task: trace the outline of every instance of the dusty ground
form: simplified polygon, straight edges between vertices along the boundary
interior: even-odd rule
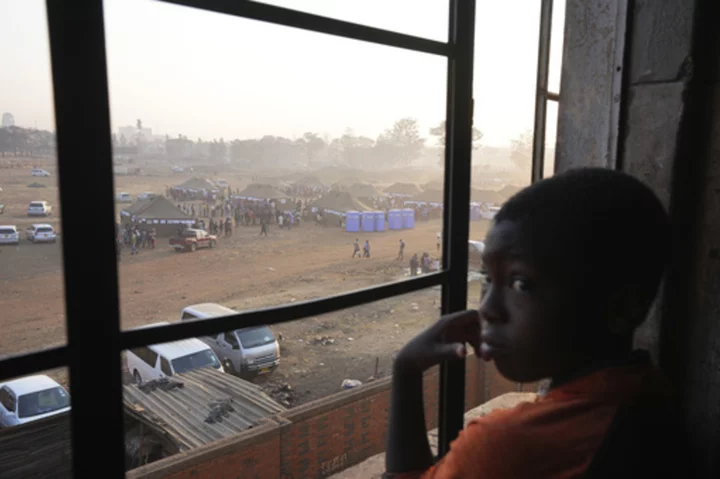
[[[141,250],[140,255],[131,257],[125,251],[119,267],[122,327],[128,328],[152,322],[177,320],[183,306],[201,302],[216,302],[241,310],[304,300],[392,281],[406,276],[407,263],[395,261],[399,238],[407,242],[406,259],[414,252],[435,251],[435,234],[442,229],[441,220],[419,224],[411,231],[376,233],[360,236],[361,240],[370,239],[373,257],[368,260],[350,259],[354,236],[337,229],[303,225],[290,231],[272,228],[268,238],[259,238],[259,227],[239,228],[230,239],[221,238],[217,249],[182,254],[174,253],[162,237],[156,250]],[[344,378],[366,380],[371,376],[387,374],[394,353],[413,335],[439,316],[440,291],[436,288],[329,314],[274,326],[275,334],[281,334],[282,363],[275,373],[257,381],[289,383],[297,394],[294,405],[338,392]],[[2,331],[0,338],[0,355],[19,353],[64,343],[65,337],[61,245],[34,245],[24,241],[18,246],[0,246],[0,304]],[[31,220],[24,216],[29,200],[46,200],[54,204],[56,215],[48,220],[59,228],[56,178],[30,178],[31,163],[24,163],[22,168],[0,168],[0,203],[6,203],[6,211],[0,218],[0,224],[14,224],[23,230],[30,224],[47,220]],[[165,186],[179,183],[187,177],[118,177],[117,190],[136,194],[143,191],[162,192]],[[472,224],[472,239],[483,239],[488,223]],[[246,180],[227,174],[233,186]],[[48,186],[44,188],[28,188],[27,184],[34,181]],[[322,337],[333,339],[331,344],[314,344]],[[66,383],[64,370],[52,374]],[[472,290],[470,299],[476,301],[477,291]]]

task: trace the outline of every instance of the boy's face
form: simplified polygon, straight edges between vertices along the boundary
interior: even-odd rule
[[[587,360],[591,350],[595,349],[590,335],[582,326],[587,318],[579,317],[574,295],[575,277],[562,278],[563,274],[549,274],[546,267],[541,269],[537,256],[530,248],[532,240],[527,233],[523,234],[520,223],[505,220],[493,226],[487,236],[483,256],[486,278],[482,301],[479,310],[482,326],[482,339],[480,355],[487,360],[493,359],[501,374],[512,381],[525,382],[560,376],[571,373]],[[553,271],[572,270],[559,264]]]

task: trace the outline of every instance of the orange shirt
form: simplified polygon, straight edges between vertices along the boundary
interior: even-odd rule
[[[500,479],[504,478],[521,479],[565,479],[582,477],[604,438],[619,406],[623,404],[655,404],[667,399],[669,387],[647,359],[628,365],[602,369],[553,389],[545,396],[539,397],[533,402],[523,403],[511,409],[499,410],[469,423],[452,444],[449,453],[428,471],[393,476],[405,479]]]

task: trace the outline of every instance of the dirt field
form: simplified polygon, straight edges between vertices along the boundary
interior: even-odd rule
[[[407,262],[395,261],[399,238],[406,242],[406,260],[415,252],[435,252],[435,235],[443,228],[440,220],[417,224],[414,230],[360,235],[361,242],[368,238],[372,246],[372,259],[351,259],[353,236],[337,228],[325,228],[307,224],[291,230],[271,228],[269,238],[259,238],[259,226],[236,229],[231,239],[221,238],[217,249],[179,254],[169,249],[166,238],[160,238],[156,250],[142,250],[137,257],[124,252],[119,266],[122,327],[128,328],[153,322],[177,320],[183,306],[201,302],[216,302],[240,310],[305,300],[399,279],[407,275]],[[281,335],[282,364],[273,375],[257,380],[262,383],[288,383],[296,393],[293,406],[339,391],[342,380],[348,378],[366,381],[370,376],[387,374],[393,355],[410,337],[439,316],[440,291],[436,288],[329,314],[274,326],[274,332]],[[0,337],[0,355],[13,354],[64,343],[65,337],[61,249],[61,241],[53,245],[34,245],[24,241],[18,246],[0,246],[0,305],[3,333]],[[14,224],[23,230],[31,223],[47,221],[28,219],[24,214],[30,200],[48,200],[54,205],[56,216],[47,220],[59,229],[56,178],[30,178],[29,163],[22,168],[0,168],[0,202],[7,206],[0,224]],[[143,191],[163,192],[165,186],[179,183],[188,177],[118,177],[117,190],[136,194]],[[471,239],[483,239],[488,223],[479,222],[472,225]],[[226,175],[233,186],[249,180]],[[27,188],[34,181],[48,186],[44,188]],[[65,383],[65,372],[53,374]],[[319,341],[324,336],[335,341]]]

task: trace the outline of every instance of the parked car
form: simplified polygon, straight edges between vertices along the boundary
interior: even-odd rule
[[[35,168],[31,170],[31,176],[46,177],[52,176],[51,175],[48,171],[41,169],[40,169]]]
[[[50,216],[52,213],[52,206],[46,201],[34,201],[29,204],[27,212],[28,216]]]
[[[48,417],[64,413],[70,411],[70,394],[54,380],[45,375],[35,375],[14,380],[0,384],[0,426],[4,428],[16,426]]]
[[[217,186],[224,188],[228,187],[229,185],[227,181],[223,179],[219,179],[215,182]]]
[[[209,234],[205,231],[200,229],[186,229],[178,236],[174,236],[169,239],[170,246],[178,252],[186,251],[193,252],[200,248],[214,248],[217,243],[217,237]]]
[[[2,225],[0,228],[0,244],[19,244],[20,235],[15,225]]]
[[[278,342],[268,326],[262,326],[243,328],[200,339],[211,347],[225,368],[226,372],[238,375],[242,377],[250,377],[273,372],[278,366],[280,362],[280,350]],[[237,314],[234,310],[215,303],[203,303],[186,307],[182,310],[181,321],[204,319]]]
[[[42,242],[46,242],[55,243],[57,239],[57,235],[53,228],[50,224],[34,224],[26,229],[26,239],[34,243]]]
[[[121,192],[116,195],[116,201],[119,203],[132,203],[132,197],[129,193],[125,192]]]
[[[135,382],[139,384],[145,382],[166,377],[204,367],[212,367],[219,370],[224,371],[219,359],[207,344],[195,338],[191,338],[172,342],[145,346],[126,351],[126,361],[128,370],[132,375]],[[152,327],[170,324],[165,322],[146,325],[142,328]]]
[[[154,198],[157,195],[151,192],[144,192],[140,194],[137,197],[138,200],[145,200]]]

